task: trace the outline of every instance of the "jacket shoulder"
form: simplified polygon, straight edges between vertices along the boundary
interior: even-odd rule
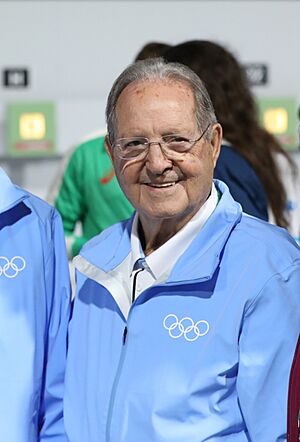
[[[130,231],[131,219],[127,220],[129,219],[116,223],[105,229],[100,233],[89,240],[82,248],[80,254],[89,254],[89,252],[99,248],[103,249],[103,247],[108,247],[113,248],[120,240],[126,230]]]
[[[31,210],[33,215],[35,216],[44,224],[48,222],[53,222],[56,217],[60,218],[59,217],[57,210],[45,201],[38,197],[28,192],[27,191],[27,196],[24,200],[24,202]]]
[[[270,262],[274,261],[281,263],[280,267],[292,265],[296,262],[300,262],[300,248],[287,230],[251,216],[243,213],[240,223],[236,226],[235,233],[237,236],[239,243],[246,245],[248,253],[265,255]]]

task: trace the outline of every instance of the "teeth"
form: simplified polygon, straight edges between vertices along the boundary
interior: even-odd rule
[[[171,183],[157,184],[151,184],[152,187],[162,188],[163,186],[163,188],[166,187],[171,187],[175,185],[175,182]]]

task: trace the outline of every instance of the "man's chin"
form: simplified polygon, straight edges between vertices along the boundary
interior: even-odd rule
[[[152,207],[151,208],[146,210],[138,209],[138,211],[142,218],[147,219],[147,222],[151,222],[151,219],[153,222],[158,221],[168,220],[176,218],[180,219],[182,216],[184,212],[183,208],[178,208],[174,207],[174,202],[173,205],[168,207],[164,206],[165,207],[160,207],[157,204]]]

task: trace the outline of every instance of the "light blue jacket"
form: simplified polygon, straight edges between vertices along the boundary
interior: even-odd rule
[[[166,283],[154,286],[141,293],[132,306],[127,321],[122,312],[121,276],[118,272],[118,266],[130,252],[131,221],[117,224],[89,242],[76,260],[78,285],[72,320],[70,324],[70,342],[67,366],[65,404],[65,423],[69,442],[276,442],[286,440],[288,383],[292,361],[300,328],[300,250],[286,231],[242,213],[239,204],[235,202],[223,182],[216,182],[222,195],[217,207],[197,237],[177,262]]]
[[[57,211],[38,198],[13,185],[1,168],[0,170],[0,442],[61,442],[65,441],[62,417],[62,406],[63,386],[66,351],[66,338],[70,300],[68,269],[62,226]]]

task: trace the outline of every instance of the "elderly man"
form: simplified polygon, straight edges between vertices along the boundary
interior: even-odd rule
[[[199,77],[184,66],[152,59],[134,64],[125,70],[116,81],[109,95],[107,107],[108,135],[105,145],[112,159],[120,186],[137,211],[131,219],[110,228],[89,242],[76,259],[77,275],[77,295],[70,327],[70,342],[66,380],[65,415],[66,432],[70,442],[199,442],[203,441],[272,442],[285,439],[288,381],[300,326],[299,294],[300,278],[300,250],[285,231],[242,213],[240,205],[233,200],[226,186],[220,181],[213,182],[213,170],[219,153],[222,131],[216,120],[210,99]]]
[[[67,329],[70,313],[70,288],[66,250],[61,219],[56,211],[43,201],[14,185],[0,167],[0,239],[1,243],[0,264],[0,359],[0,442],[66,442],[63,424],[63,391],[67,336]]]

